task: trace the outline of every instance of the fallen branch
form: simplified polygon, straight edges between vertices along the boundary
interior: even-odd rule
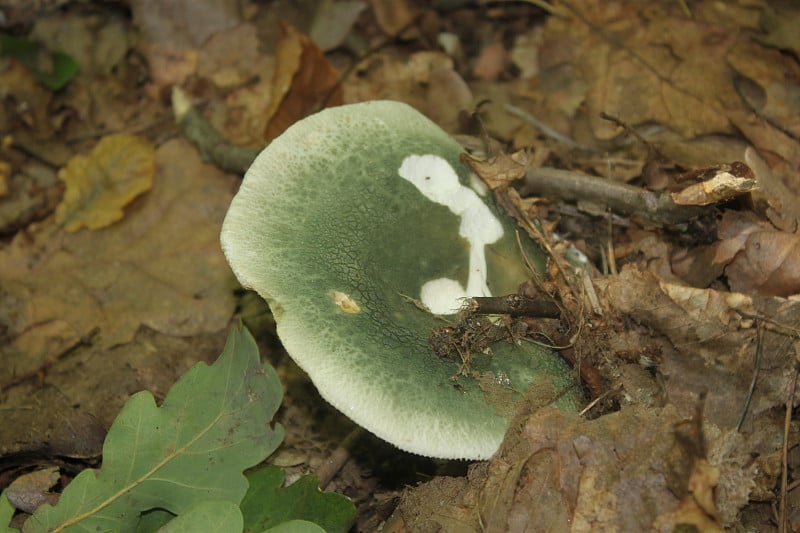
[[[616,182],[599,177],[546,167],[528,168],[525,175],[523,194],[539,196],[568,201],[585,201],[607,206],[611,211],[620,214],[637,216],[647,223],[657,226],[673,226],[682,224],[709,211],[706,207],[700,206],[679,205],[674,202],[669,192],[658,193],[627,184]]]
[[[204,159],[225,171],[235,174],[243,175],[249,167],[262,148],[255,148],[239,146],[232,143],[214,128],[192,104],[183,90],[176,86],[173,90],[172,94],[173,114],[185,137],[199,149]]]

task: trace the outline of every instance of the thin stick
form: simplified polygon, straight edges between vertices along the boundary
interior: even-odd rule
[[[790,387],[790,392],[786,404],[786,411],[784,425],[784,431],[782,452],[781,459],[782,463],[781,484],[781,488],[779,506],[779,533],[786,533],[788,527],[787,496],[788,474],[788,447],[789,433],[792,415],[795,392],[799,368],[795,367]]]
[[[321,490],[325,489],[336,475],[350,458],[350,449],[355,442],[364,434],[365,430],[357,425],[342,441],[336,449],[332,452],[330,456],[317,470],[316,474],[319,479],[319,486]]]
[[[608,230],[607,251],[608,256],[607,260],[608,262],[610,273],[615,276],[619,273],[618,272],[615,256],[613,237],[613,225],[612,218],[608,216],[607,226]]]
[[[735,431],[740,432],[748,411],[755,388],[760,368],[760,363],[763,346],[763,322],[759,322],[757,328],[757,341],[755,353],[755,358],[753,374],[748,393],[739,419]]]
[[[593,400],[583,409],[579,412],[579,416],[583,416],[596,405],[601,401],[613,394],[619,391],[619,387],[608,390],[603,393],[599,396]]]
[[[657,193],[624,183],[620,183],[594,176],[546,167],[528,168],[525,178],[526,189],[523,193],[571,201],[587,201],[603,204],[616,213],[637,215],[649,223],[658,226],[672,226],[684,223],[709,211],[709,207],[681,205],[675,204],[669,193]]]
[[[508,315],[514,317],[559,318],[561,312],[556,304],[550,301],[546,301],[530,298],[515,294],[491,297],[473,297],[468,299],[469,310],[476,314],[495,315]]]
[[[210,161],[224,171],[236,174],[243,175],[261,150],[261,148],[244,147],[233,144],[211,125],[192,103],[186,93],[175,85],[172,92],[173,114],[185,137],[199,149],[204,158]]]
[[[542,133],[558,142],[566,145],[572,148],[592,152],[599,152],[594,148],[580,144],[573,140],[559,133],[537,119],[532,115],[522,109],[511,104],[505,104],[504,109],[509,113],[523,120],[537,129]]]

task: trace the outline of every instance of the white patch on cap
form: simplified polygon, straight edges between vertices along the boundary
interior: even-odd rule
[[[449,314],[458,311],[462,299],[471,296],[491,296],[487,283],[487,268],[484,246],[498,241],[503,235],[502,225],[474,190],[461,184],[453,167],[444,159],[433,154],[408,156],[404,159],[398,172],[401,177],[411,183],[431,201],[447,207],[461,219],[459,234],[470,243],[468,285],[464,289],[457,281],[447,278],[441,278],[427,282],[423,285],[420,300],[435,314]]]

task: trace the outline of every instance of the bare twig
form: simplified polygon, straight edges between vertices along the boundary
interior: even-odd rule
[[[520,118],[540,131],[540,132],[556,141],[572,148],[592,152],[597,152],[597,149],[581,144],[557,132],[539,120],[529,113],[520,108],[510,104],[505,104],[504,109],[511,114]]]
[[[334,450],[330,456],[317,470],[316,474],[319,479],[319,486],[321,490],[324,490],[335,476],[341,469],[350,457],[350,449],[355,442],[364,434],[364,429],[357,425],[343,440],[339,446]]]
[[[607,398],[613,394],[617,393],[622,389],[619,386],[612,389],[607,390],[590,402],[579,412],[579,416],[583,416],[600,402]]]
[[[605,205],[616,213],[635,215],[656,226],[672,226],[684,223],[708,211],[708,207],[676,205],[668,193],[657,193],[624,183],[620,183],[594,176],[546,167],[527,169],[525,180],[526,189],[524,193],[571,201],[588,201]]]
[[[519,317],[558,318],[560,315],[560,311],[557,305],[551,301],[545,301],[531,298],[515,294],[491,297],[473,297],[468,300],[469,310],[475,314],[502,315],[508,315],[514,317]]]
[[[779,533],[786,533],[788,529],[787,495],[788,475],[788,447],[789,433],[793,409],[794,399],[799,368],[795,367],[793,374],[788,397],[786,403],[786,409],[784,425],[783,445],[781,459],[782,464],[781,483],[779,506],[779,518],[778,527]]]
[[[755,359],[752,379],[742,411],[736,427],[736,432],[740,431],[747,414],[755,388],[760,368],[760,363],[763,346],[763,331],[764,329],[763,322],[759,322],[757,329],[757,341],[755,353]]]
[[[172,93],[173,112],[176,120],[185,136],[199,149],[204,158],[226,172],[243,175],[261,150],[261,148],[244,147],[233,144],[214,128],[191,103],[188,97],[179,87],[175,86]]]

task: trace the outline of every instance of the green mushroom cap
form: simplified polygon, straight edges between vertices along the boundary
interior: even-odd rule
[[[555,353],[530,343],[499,341],[491,345],[491,353],[472,353],[469,372],[459,372],[463,360],[437,355],[431,348],[431,333],[449,324],[466,297],[511,294],[528,277],[512,221],[495,206],[483,185],[460,160],[461,147],[434,123],[404,103],[375,101],[326,109],[299,122],[276,139],[254,160],[224,220],[221,237],[223,251],[240,282],[266,298],[276,318],[278,334],[291,357],[304,369],[327,401],[366,429],[403,450],[439,458],[484,459],[494,454],[502,440],[516,399],[532,385],[549,387],[561,408],[575,408],[579,401],[569,369]],[[523,237],[526,257],[541,261],[541,253]]]

